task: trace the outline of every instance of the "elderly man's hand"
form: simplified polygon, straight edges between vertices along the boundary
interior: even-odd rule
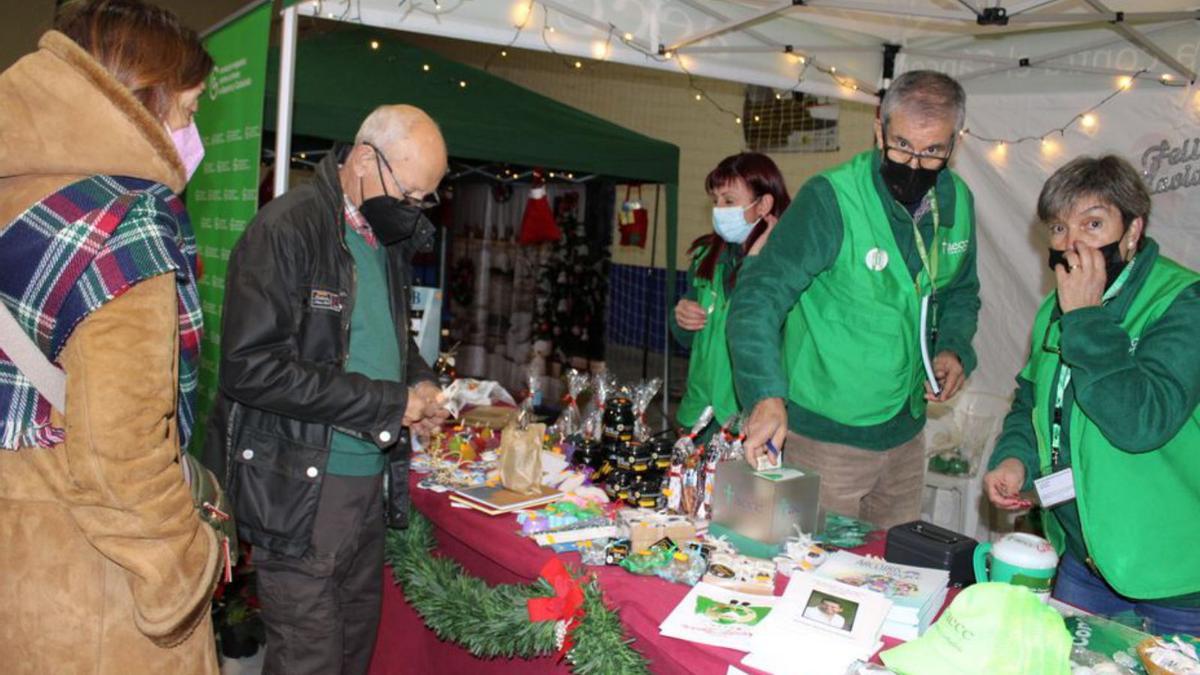
[[[745,427],[746,439],[744,443],[746,461],[757,470],[759,458],[768,455],[767,441],[772,441],[776,449],[782,450],[788,430],[788,424],[786,406],[782,398],[767,398],[756,404]]]
[[[936,402],[944,402],[953,397],[959,390],[965,380],[965,372],[959,357],[952,351],[941,351],[934,358],[932,364],[935,377],[941,386],[941,391],[940,395],[934,395],[928,381],[925,382],[925,397],[927,401]]]
[[[432,382],[424,381],[409,389],[409,403],[405,418],[405,424],[409,426],[412,432],[423,438],[439,428],[449,417],[449,413],[442,405],[442,391]]]
[[[1073,247],[1065,252],[1066,269],[1061,265],[1055,266],[1055,272],[1059,306],[1064,314],[1074,310],[1086,307],[1097,306],[1101,304],[1107,280],[1107,275],[1104,257],[1099,250],[1081,242],[1076,242]]]

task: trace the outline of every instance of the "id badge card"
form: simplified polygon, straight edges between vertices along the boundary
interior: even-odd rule
[[[1076,497],[1072,468],[1067,468],[1037,479],[1033,482],[1042,508],[1050,508],[1072,500]]]

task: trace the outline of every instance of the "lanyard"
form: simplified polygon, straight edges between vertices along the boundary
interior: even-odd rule
[[[1063,407],[1065,392],[1071,380],[1071,368],[1062,361],[1060,348],[1059,355],[1059,373],[1056,386],[1051,431],[1051,470],[1056,471],[1059,465],[1061,446]],[[1118,295],[1128,280],[1129,275],[1135,263],[1136,259],[1128,264],[1110,288],[1106,290],[1102,298],[1102,303],[1106,303]]]
[[[920,232],[916,218],[912,218],[914,235],[917,251],[924,269],[929,279],[931,295],[936,295],[936,282],[939,265],[940,215],[936,193],[932,193],[930,205],[933,222],[933,234],[932,245],[927,252],[924,239]],[[918,276],[915,285],[918,296],[923,298],[923,294]]]

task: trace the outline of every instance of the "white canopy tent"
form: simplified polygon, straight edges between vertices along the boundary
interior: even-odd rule
[[[981,361],[969,388],[1006,396],[1027,354],[1032,317],[1053,279],[1045,263],[1045,242],[1032,221],[1036,196],[1044,179],[1065,160],[1080,154],[1119,153],[1143,169],[1156,196],[1149,234],[1159,240],[1165,254],[1193,267],[1200,267],[1200,232],[1191,217],[1200,210],[1200,96],[1194,86],[1200,42],[1200,3],[1169,0],[628,0],[304,0],[285,10],[277,157],[288,158],[290,76],[297,15],[301,15],[562,54],[871,103],[891,75],[918,68],[933,68],[959,77],[968,93],[967,133],[961,141],[953,166],[974,190],[979,231],[979,267],[984,305],[976,345]],[[286,185],[286,160],[276,169],[277,195]]]

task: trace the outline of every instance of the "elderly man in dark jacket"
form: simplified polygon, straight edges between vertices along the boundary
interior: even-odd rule
[[[419,109],[400,105],[379,107],[365,121],[343,166],[331,154],[318,167],[315,180],[267,204],[248,227],[230,257],[224,308],[219,397],[208,435],[207,458],[223,470],[242,538],[254,545],[260,596],[268,637],[265,673],[366,673],[373,648],[381,603],[384,521],[403,527],[407,513],[408,429],[428,429],[444,420],[434,373],[422,360],[409,334],[410,256],[432,243],[433,228],[422,212],[436,202],[436,189],[447,167],[445,143],[435,122]]]

